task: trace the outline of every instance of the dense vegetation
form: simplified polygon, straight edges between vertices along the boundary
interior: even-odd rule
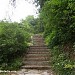
[[[40,24],[39,18],[34,18],[34,16],[30,15],[32,16],[25,17],[27,18],[20,21],[22,22],[18,23],[16,22],[12,23],[5,21],[7,22],[1,21],[0,22],[0,69],[5,69],[14,70],[12,69],[16,70],[14,69],[19,69],[22,64],[22,58],[24,52],[25,54],[26,49],[30,44],[31,46],[30,40],[31,42],[30,36],[36,33],[38,33],[42,30],[38,29],[40,28],[39,25],[40,27],[39,23]]]
[[[57,75],[74,75],[75,70],[74,72],[75,65],[74,60],[75,62],[75,2],[71,0],[48,0],[46,1],[45,1],[44,5],[41,10],[40,16],[42,19],[44,27],[44,35],[46,42],[49,46],[51,48],[52,56],[52,62],[54,69],[57,73]]]
[[[22,59],[21,61],[22,57],[22,54],[25,52],[28,45],[30,35],[28,31],[27,32],[28,28],[28,27],[25,26],[27,25],[18,24],[20,23],[10,23],[1,21],[0,24],[0,69],[5,69],[14,70],[19,68],[22,64]]]
[[[26,24],[29,29],[28,31],[31,33],[35,34],[42,33],[44,30],[43,23],[42,25],[42,20],[39,18],[33,18],[35,17],[31,15],[25,18],[27,19],[23,20],[22,19],[22,24]]]
[[[25,17],[27,18],[20,21],[22,22],[18,23],[16,22],[12,23],[5,21],[7,22],[1,21],[0,22],[0,69],[2,69],[6,70],[4,69],[9,70],[7,69],[11,70],[15,70],[19,69],[22,64],[22,59],[23,53],[25,53],[27,49],[28,46],[31,45],[30,41],[31,41],[30,37],[32,37],[30,36],[36,33],[39,33],[40,32],[39,27],[40,29],[39,25],[40,27],[39,19],[35,18],[31,15],[32,16]]]

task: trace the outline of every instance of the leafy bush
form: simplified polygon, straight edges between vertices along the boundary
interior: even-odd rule
[[[75,41],[75,1],[73,0],[47,0],[46,2],[45,0],[44,6],[42,8],[40,16],[42,19],[44,26],[44,35],[46,42],[52,50],[53,58],[53,65],[54,69],[59,73],[56,75],[74,75],[74,70],[73,72],[74,67],[73,66],[75,63],[74,64],[75,55],[72,55],[75,53],[75,49],[74,49],[73,45]],[[72,58],[73,56],[73,60]]]
[[[28,39],[29,39],[29,33],[28,32],[24,30],[24,28],[17,23],[12,23],[4,22],[0,22],[0,69],[11,69],[11,67],[9,66],[13,65],[12,68],[13,69],[15,67],[20,66],[20,63],[15,59],[21,57],[22,54],[24,54],[22,53],[26,51]]]
[[[74,61],[70,60],[68,54],[63,53],[61,50],[61,53],[59,49],[61,49],[57,46],[55,47],[54,48],[52,52],[53,57],[51,58],[53,59],[52,62],[54,70],[57,72],[57,75],[74,75],[75,74],[74,67],[75,69],[75,65]]]
[[[48,0],[47,2],[46,0],[46,4],[45,2],[43,9],[42,7],[41,15],[42,19],[44,23],[43,22],[45,29],[44,33],[45,37],[46,37],[50,35],[50,36],[54,33],[52,32],[56,32],[54,36],[49,38],[53,39],[49,41],[51,42],[49,43],[53,43],[51,45],[53,44],[53,46],[61,44],[70,42],[73,43],[75,42],[75,34],[74,36],[75,32],[75,19],[74,15],[75,17],[74,11],[75,13],[75,2],[71,2],[70,0],[61,0],[63,1],[59,0]]]

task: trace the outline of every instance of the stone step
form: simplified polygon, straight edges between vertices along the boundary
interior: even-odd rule
[[[40,44],[42,43],[35,43],[32,45],[37,46],[45,46],[45,44],[44,43]]]
[[[26,56],[27,58],[32,57],[49,57],[51,55],[45,54],[27,54]]]
[[[34,38],[31,40],[44,40],[44,38]]]
[[[39,50],[51,50],[47,47],[30,47],[27,49],[32,50],[33,49],[37,50],[41,49]]]
[[[43,56],[39,57],[41,56],[29,57],[25,57],[27,56],[23,57],[23,60],[31,58],[36,59],[36,58],[41,59],[41,58],[48,59],[46,58],[50,59],[50,57],[46,56],[45,57]]]
[[[47,66],[51,63],[48,61],[23,61],[23,64],[26,65],[34,65],[43,66]]]
[[[40,43],[44,42],[45,44],[44,40],[36,39],[32,41],[35,42],[42,42]]]
[[[39,37],[43,38],[43,36],[41,35],[34,35],[33,38],[41,38]]]
[[[44,52],[42,51],[43,52],[38,51],[40,52],[36,51],[35,52],[31,51],[28,51],[27,54],[50,54],[50,52]]]
[[[38,37],[44,38],[43,37],[42,35],[33,35],[33,39],[35,37],[39,38]]]
[[[45,46],[30,46],[29,49],[48,49],[48,47],[44,45]]]
[[[46,44],[44,42],[40,41],[34,41],[33,45],[34,44],[39,44],[37,43],[42,44]]]
[[[31,50],[27,50],[27,52],[49,52],[51,50],[47,49],[29,49]]]
[[[51,49],[45,48],[37,48],[33,47],[35,48],[29,48],[29,50],[49,50]]]
[[[41,35],[34,35],[33,38],[43,38],[43,36]]]
[[[49,66],[43,66],[31,65],[26,65],[21,67],[24,69],[43,69],[41,70],[45,69],[49,69],[53,67]]]
[[[35,46],[46,46],[44,45],[46,44],[37,42],[32,44]]]
[[[41,39],[39,40],[44,40],[44,38],[42,37],[33,37],[32,40]]]
[[[44,38],[34,38],[31,40],[43,40],[44,42]]]
[[[36,39],[32,41],[37,42],[44,42],[45,44],[44,40]]]
[[[41,44],[37,43],[38,44],[32,44],[35,46],[45,46],[45,44]]]
[[[45,46],[33,46],[35,45],[29,47],[47,47],[45,48],[49,47],[47,45]]]
[[[46,44],[43,42],[35,41],[33,44],[42,44],[42,46]],[[40,46],[41,45],[39,45],[39,46]]]
[[[23,60],[32,61],[47,61],[51,59],[48,57],[42,57],[38,58],[40,57],[36,57],[34,58],[26,58]]]

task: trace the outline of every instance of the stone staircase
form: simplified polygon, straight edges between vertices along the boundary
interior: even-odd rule
[[[41,35],[36,34],[36,36],[35,34],[32,38],[33,42],[33,46],[30,46],[27,51],[27,53],[24,57],[23,60],[23,64],[22,68],[25,69],[48,69],[52,68],[48,65],[50,65],[50,60],[49,62],[50,58],[50,53],[48,47],[45,45],[43,36]]]

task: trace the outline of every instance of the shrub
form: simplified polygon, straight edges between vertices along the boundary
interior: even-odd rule
[[[75,73],[74,68],[75,70],[75,65],[74,61],[69,59],[69,55],[61,51],[59,47],[57,46],[53,48],[52,51],[52,60],[53,58],[52,62],[54,70],[57,72],[57,75],[74,75]]]
[[[75,50],[73,46],[73,45],[75,41],[75,1],[73,0],[48,0],[44,3],[44,7],[43,5],[40,16],[42,19],[44,26],[44,34],[46,41],[47,45],[48,44],[52,51],[53,57],[53,65],[54,69],[59,73],[56,75],[74,75],[73,66],[75,63],[74,64],[75,54]]]
[[[17,64],[19,67],[20,63],[15,59],[21,57],[24,51],[25,52],[26,51],[28,39],[29,39],[29,35],[27,31],[25,31],[23,27],[22,27],[17,23],[12,23],[4,22],[0,22],[0,68],[3,69],[11,69],[11,67],[9,66],[13,65],[12,68],[12,69],[15,68],[16,70],[16,66],[18,69]]]

